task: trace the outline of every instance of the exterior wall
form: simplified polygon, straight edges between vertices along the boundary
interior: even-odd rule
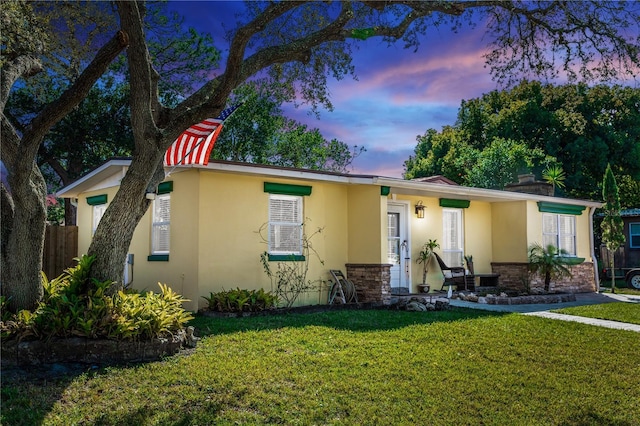
[[[170,194],[171,215],[170,222],[170,252],[168,261],[153,261],[148,259],[151,254],[151,232],[153,212],[151,205],[140,221],[136,229],[128,252],[134,254],[133,280],[130,286],[138,290],[159,291],[158,282],[166,284],[189,300],[185,305],[185,309],[196,310],[200,296],[198,292],[198,224],[197,220],[198,210],[198,173],[195,169],[171,175],[165,181],[173,181],[173,190]]]
[[[380,195],[380,187],[371,185],[356,185],[348,188],[347,192],[348,202],[347,210],[348,224],[348,238],[349,242],[348,253],[348,263],[379,264],[386,263],[387,254],[386,250],[387,222],[387,216],[386,198]],[[341,209],[341,207],[328,204],[327,208]]]
[[[525,202],[517,201],[513,202],[506,202],[494,203],[492,206],[492,217],[491,221],[492,229],[492,235],[491,244],[493,255],[493,262],[527,262],[527,245],[528,241],[527,228],[527,207]]]
[[[471,201],[470,207],[464,210],[465,256],[473,256],[474,273],[491,273],[491,262],[493,258],[493,225],[492,216],[493,208],[490,203],[475,201]]]
[[[93,206],[87,204],[87,198],[98,195],[107,194],[107,205],[112,201],[117,191],[117,187],[109,187],[83,193],[81,197],[78,200],[77,215],[78,237],[78,255],[82,255],[87,253],[92,239]]]
[[[348,236],[346,214],[347,208],[347,192],[345,186],[323,182],[304,182],[297,180],[278,179],[203,171],[200,173],[199,244],[199,294],[207,296],[211,293],[234,288],[272,290],[272,285],[262,266],[260,255],[267,250],[268,194],[264,192],[264,182],[312,186],[312,194],[304,197],[305,233],[317,255],[310,253],[307,280],[325,282],[318,288],[301,296],[297,303],[301,305],[326,303],[328,295],[327,284],[330,269],[344,270],[347,257]],[[277,270],[279,262],[269,262],[273,273]],[[304,262],[296,262],[296,266],[304,267]],[[323,232],[313,235],[319,228],[323,228]],[[207,302],[200,299],[200,308]],[[292,265],[288,262],[281,262],[288,267]],[[262,236],[258,232],[262,228]]]

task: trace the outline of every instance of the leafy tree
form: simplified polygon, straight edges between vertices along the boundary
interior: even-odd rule
[[[133,150],[133,137],[130,124],[129,89],[126,77],[126,63],[116,60],[107,73],[102,76],[83,101],[51,129],[40,146],[37,161],[45,178],[49,193],[69,184],[110,158],[116,156],[130,156]],[[183,93],[193,86],[204,82],[203,72],[217,65],[220,55],[212,45],[211,37],[197,34],[193,29],[182,29],[184,19],[174,14],[168,14],[162,4],[155,4],[145,20],[145,28],[150,30],[150,53],[158,69],[163,73],[159,83],[160,96],[166,104],[175,104]],[[49,72],[40,74],[35,81],[29,81],[10,94],[5,111],[14,126],[21,131],[27,126],[34,114],[60,95],[73,77],[83,53],[80,46],[64,51],[71,59],[49,67]],[[91,44],[102,32],[115,25],[112,13],[102,8],[91,8],[92,12],[100,14],[100,20],[93,16],[93,20],[102,22],[101,26],[95,28],[85,40],[85,44]],[[39,12],[66,22],[78,17],[79,10],[73,7],[54,8],[48,3],[43,3]],[[75,209],[69,201],[65,200],[65,224],[75,225]]]
[[[541,150],[537,149],[529,149],[525,143],[497,138],[492,141],[491,145],[481,151],[477,158],[477,163],[471,168],[467,172],[465,183],[468,186],[498,189],[502,189],[509,183],[517,181],[517,175],[531,169],[535,165],[542,163],[545,157]]]
[[[629,175],[621,175],[616,179],[620,196],[621,203],[624,202],[620,207],[624,209],[640,208],[640,180],[634,179]]]
[[[87,95],[92,86],[106,70],[111,61],[127,46],[128,35],[120,30],[98,50],[94,57],[59,96],[34,115],[22,133],[11,124],[4,112],[9,92],[17,81],[37,74],[43,70],[44,58],[52,51],[61,52],[64,45],[56,42],[51,35],[54,31],[47,19],[36,17],[31,4],[23,2],[4,2],[1,9],[3,26],[2,39],[2,70],[0,84],[1,135],[3,143],[0,158],[8,170],[8,182],[10,191],[2,184],[2,217],[3,223],[1,263],[2,293],[9,301],[9,309],[33,308],[42,295],[41,271],[46,215],[46,187],[42,174],[35,162],[39,148],[49,130],[76,107]],[[50,63],[54,63],[59,58],[52,54]]]
[[[236,102],[242,99],[243,105],[225,123],[225,130],[220,136],[212,153],[213,158],[264,164],[320,170],[344,172],[363,149],[356,146],[351,150],[348,145],[335,139],[330,141],[325,140],[317,129],[309,129],[304,125],[283,116],[277,96],[277,89],[270,92],[253,82],[242,86],[235,92]]]
[[[602,194],[604,201],[603,212],[604,210],[604,217],[601,224],[602,240],[610,254],[612,275],[611,291],[615,294],[615,267],[614,254],[625,241],[625,237],[623,231],[623,222],[620,213],[620,202],[618,189],[614,175],[609,164],[607,167],[604,177]]]
[[[143,2],[115,1],[122,32],[96,56],[96,64],[89,64],[75,81],[86,83],[82,76],[91,75],[93,84],[113,57],[110,50],[114,44],[119,50],[128,43],[127,64],[129,73],[131,117],[134,141],[134,157],[117,193],[96,230],[89,252],[98,259],[91,270],[98,280],[112,279],[121,282],[123,264],[134,230],[150,203],[145,197],[146,190],[153,190],[164,177],[162,158],[165,151],[180,133],[192,124],[219,113],[234,89],[259,73],[288,88],[286,92],[315,107],[322,105],[331,107],[326,82],[329,75],[341,78],[354,72],[349,52],[361,39],[378,37],[389,42],[402,41],[406,47],[417,48],[422,34],[433,25],[450,24],[455,28],[473,17],[485,22],[492,41],[486,60],[498,80],[509,83],[513,76],[530,72],[551,78],[560,70],[575,78],[610,80],[625,72],[633,72],[640,62],[637,42],[626,35],[640,20],[637,8],[622,2],[458,2],[406,2],[248,2],[247,9],[229,35],[229,47],[224,68],[191,94],[172,105],[159,96],[159,76],[153,62],[144,25],[147,7]],[[10,247],[11,257],[25,259],[35,267],[5,263],[7,256],[3,256],[3,271],[10,270],[3,278],[3,288],[23,286],[33,302],[39,280],[33,271],[39,266],[45,209],[34,205],[32,210],[41,214],[18,220],[26,206],[22,199],[30,199],[42,206],[45,192],[40,172],[33,172],[36,153],[47,131],[85,97],[89,89],[73,90],[72,100],[61,96],[61,101],[48,104],[29,126],[38,137],[27,132],[20,137],[4,116],[6,97],[16,80],[34,68],[14,61],[10,74],[4,62],[0,102],[3,141],[11,141],[11,158],[6,158],[6,148],[1,153],[7,165],[14,203],[14,226],[8,238],[10,246],[18,239],[30,242],[23,247]],[[33,188],[31,175],[40,175],[38,190],[16,191],[12,185]],[[34,64],[39,52],[31,48],[28,64]],[[15,231],[31,222],[30,231],[23,235]],[[14,307],[28,305],[27,299],[15,302]],[[18,29],[26,20],[11,23]]]
[[[443,158],[461,148],[471,147],[479,152],[485,150],[496,138],[509,139],[525,144],[530,149],[543,151],[548,158],[534,167],[531,171],[541,175],[544,167],[557,167],[565,172],[564,187],[555,186],[567,195],[580,198],[599,198],[599,187],[608,159],[633,179],[640,180],[640,110],[637,106],[640,102],[640,89],[625,87],[600,85],[589,87],[583,84],[569,84],[560,86],[544,85],[538,82],[524,81],[510,90],[493,91],[479,98],[462,101],[455,126],[443,128],[442,132],[428,131],[433,142],[445,137],[450,144],[444,149],[431,154],[418,143],[415,156],[405,163],[405,177],[416,175],[416,167],[422,165],[431,155]],[[468,167],[447,176],[457,182],[470,184],[465,178],[472,168]],[[443,174],[446,170],[443,163],[429,169],[432,174]]]

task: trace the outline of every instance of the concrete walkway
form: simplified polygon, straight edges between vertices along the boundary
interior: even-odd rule
[[[453,299],[449,302],[451,306],[485,310],[499,312],[514,312],[532,316],[575,322],[611,328],[640,332],[640,325],[634,324],[624,323],[616,321],[605,320],[555,313],[549,311],[569,307],[580,306],[616,302],[622,302],[639,303],[638,309],[640,309],[640,297],[627,295],[615,294],[589,293],[580,293],[575,295],[577,300],[572,302],[545,304],[500,305],[481,304]]]

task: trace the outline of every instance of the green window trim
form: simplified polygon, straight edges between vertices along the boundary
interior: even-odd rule
[[[157,190],[157,195],[169,193],[173,191],[173,181],[166,181],[168,182],[163,182],[158,185]]]
[[[440,207],[451,208],[468,208],[470,205],[470,200],[450,199],[445,198],[441,198],[440,197],[439,202]]]
[[[108,199],[108,195],[106,194],[100,194],[102,195],[91,196],[86,199],[88,204],[92,206],[104,204],[106,204]]]
[[[577,265],[583,263],[585,260],[585,258],[576,257],[570,256],[561,256],[562,259],[564,263],[570,266]]]
[[[560,214],[571,215],[581,215],[584,210],[585,210],[585,206],[563,204],[550,202],[537,202],[539,212]]]
[[[381,191],[381,196],[388,196],[390,193],[390,187],[388,186],[382,186],[380,187]]]
[[[285,184],[269,182],[264,182],[264,192],[268,193],[284,195],[305,196],[309,196],[312,191],[312,186],[303,185]]]
[[[305,261],[305,256],[303,255],[296,255],[290,254],[280,255],[268,254],[268,261]]]
[[[169,254],[157,254],[153,255],[149,255],[147,259],[149,261],[169,261]]]

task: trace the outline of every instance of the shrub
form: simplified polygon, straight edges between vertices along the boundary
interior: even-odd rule
[[[142,293],[122,291],[112,296],[105,294],[113,282],[99,282],[89,276],[89,271],[95,257],[84,256],[79,259],[76,267],[68,269],[58,277],[50,281],[43,272],[43,299],[34,312],[22,311],[10,317],[5,318],[3,306],[3,320],[0,326],[3,338],[45,338],[78,336],[92,338],[133,339],[148,339],[168,335],[182,328],[185,323],[194,317],[181,306],[186,299],[171,290],[167,285],[159,284],[161,292],[157,294],[150,292]]]
[[[202,296],[207,302],[210,310],[220,312],[256,312],[274,308],[278,305],[278,298],[270,292],[266,292],[262,289],[256,290],[242,290],[238,288],[234,290],[224,291],[215,293],[211,292],[209,297]]]

